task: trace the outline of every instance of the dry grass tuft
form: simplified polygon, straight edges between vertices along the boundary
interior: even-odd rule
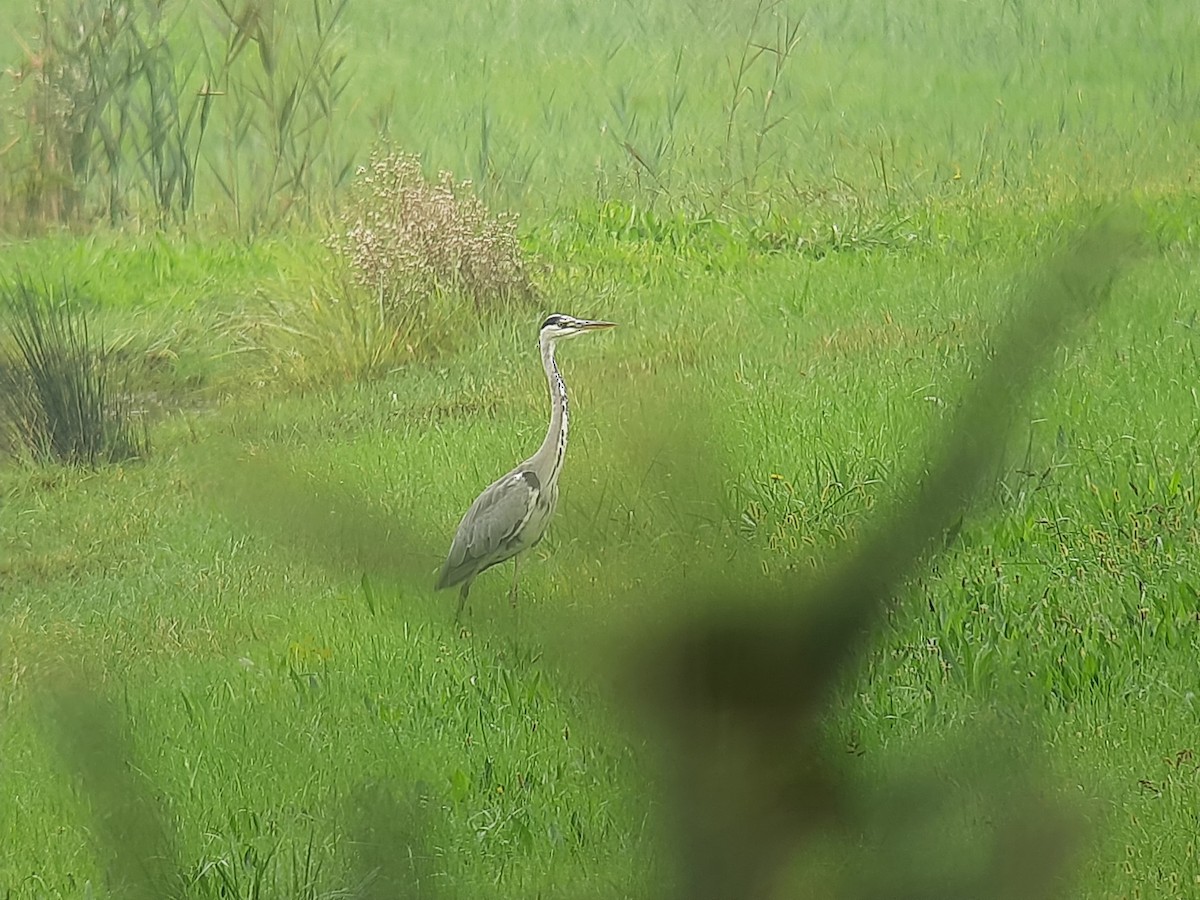
[[[354,283],[373,292],[385,313],[408,312],[429,297],[442,293],[460,294],[471,301],[480,315],[532,299],[534,292],[526,262],[516,236],[516,216],[505,214],[492,215],[473,192],[470,181],[456,182],[451,172],[441,172],[433,184],[424,177],[419,157],[410,154],[376,151],[352,181],[349,201],[341,217],[340,228],[326,243],[348,264]]]

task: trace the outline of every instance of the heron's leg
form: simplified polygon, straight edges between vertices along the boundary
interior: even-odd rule
[[[520,553],[513,557],[514,563],[513,580],[510,592],[510,604],[514,609],[517,605],[518,571]]]
[[[463,585],[460,591],[460,595],[455,617],[455,624],[459,622],[467,601],[471,582],[468,579]]]

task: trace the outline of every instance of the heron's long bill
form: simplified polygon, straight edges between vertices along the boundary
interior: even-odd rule
[[[596,320],[578,320],[578,326],[585,330],[595,330],[616,327],[618,323]]]

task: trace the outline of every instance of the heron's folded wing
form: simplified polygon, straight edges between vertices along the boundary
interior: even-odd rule
[[[441,586],[452,585],[511,555],[510,551],[519,544],[518,540],[522,524],[527,520],[536,502],[537,492],[522,472],[513,472],[493,483],[478,496],[461,521],[439,580]]]

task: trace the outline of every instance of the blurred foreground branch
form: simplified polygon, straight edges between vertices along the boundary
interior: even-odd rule
[[[790,584],[770,604],[755,604],[753,618],[745,613],[747,600],[765,591],[762,585],[747,585],[744,596],[725,595],[689,605],[722,611],[700,618],[650,644],[637,689],[654,688],[653,719],[664,722],[674,774],[683,856],[682,898],[767,897],[791,858],[815,829],[863,827],[845,808],[848,799],[823,748],[822,721],[832,690],[850,674],[880,618],[885,604],[955,522],[1003,446],[1018,404],[1070,334],[1096,312],[1137,243],[1131,230],[1111,223],[1083,232],[1031,282],[1023,306],[1014,311],[947,433],[932,437],[921,459],[931,461],[925,474],[917,473],[907,497],[814,589]],[[1013,870],[1013,880],[980,871],[970,885],[945,881],[937,890],[910,891],[896,878],[888,887],[889,896],[1046,897],[1063,860],[1061,854],[1045,851],[1057,845],[1022,822],[997,832],[996,843],[1011,848],[1034,840],[1044,865]]]

